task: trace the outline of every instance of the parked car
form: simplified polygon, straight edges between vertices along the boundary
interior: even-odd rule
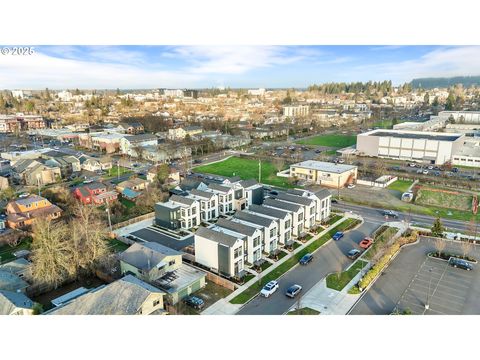
[[[450,170],[454,173],[458,173],[459,171],[459,169],[455,167]]]
[[[302,287],[300,285],[296,284],[287,289],[285,295],[291,298],[295,298],[295,297],[302,289]]]
[[[184,302],[188,305],[196,309],[202,309],[205,305],[204,300],[199,297],[191,295],[186,298],[185,298]]]
[[[312,261],[313,259],[313,255],[309,253],[306,253],[299,261],[299,263],[302,265],[306,265]]]
[[[423,172],[423,171],[421,168],[417,170],[416,173],[418,174],[422,174]]]
[[[334,204],[338,203],[338,200],[337,199],[331,199],[331,203],[336,203]]]
[[[347,257],[353,260],[354,260],[361,254],[360,250],[356,249],[352,249],[347,253]]]
[[[367,237],[360,241],[359,246],[363,249],[367,249],[372,245],[373,241],[373,239]]]
[[[395,212],[391,210],[384,210],[382,213],[384,217],[390,218],[388,217],[397,218],[398,216],[399,215]]]
[[[355,188],[355,184],[351,184],[353,183],[349,184],[348,184],[347,188],[350,189],[351,189]]]
[[[260,295],[265,297],[267,298],[278,290],[279,286],[278,282],[274,280],[273,280],[269,282],[261,289]]]
[[[434,168],[431,164],[429,167],[428,165],[428,170],[433,170]]]
[[[449,260],[449,265],[454,267],[456,268],[460,268],[469,271],[473,270],[473,265],[465,260],[452,257]]]
[[[202,162],[202,160],[200,159],[196,159],[192,162],[195,164],[198,164]]]
[[[436,176],[440,176],[441,175],[440,171],[435,171],[434,174]]]
[[[344,233],[339,231],[340,232],[336,232],[333,236],[332,239],[336,241],[340,240],[344,235]]]
[[[417,165],[414,163],[410,163],[409,165],[410,167],[414,167]]]

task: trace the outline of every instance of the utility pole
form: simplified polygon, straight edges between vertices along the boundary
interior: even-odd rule
[[[259,159],[259,173],[258,177],[259,179],[259,183],[261,183],[261,159]]]
[[[112,227],[110,214],[109,205],[108,199],[107,201],[107,205],[106,210],[108,218],[110,232],[112,233],[113,232]]]
[[[340,200],[340,176],[338,176],[337,181],[338,179],[337,188],[338,200]]]

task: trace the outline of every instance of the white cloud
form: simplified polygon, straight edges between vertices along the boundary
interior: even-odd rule
[[[87,61],[59,58],[39,53],[29,56],[0,56],[0,88],[8,89],[21,88],[39,89],[47,87],[54,89],[73,88],[143,88],[166,87],[188,87],[203,79],[199,75],[173,71],[165,71],[155,70],[124,64]]]
[[[427,77],[444,77],[459,76],[480,75],[480,63],[478,60],[480,57],[480,46],[464,46],[460,47],[444,47],[431,51],[417,59],[360,66],[354,69],[358,75],[372,74],[373,79],[390,79],[395,83],[399,83],[409,81],[414,78]]]

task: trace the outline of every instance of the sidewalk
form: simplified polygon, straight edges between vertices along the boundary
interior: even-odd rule
[[[324,278],[307,292],[300,300],[300,304],[295,304],[288,310],[290,311],[295,309],[299,306],[301,308],[307,307],[319,311],[321,315],[345,315],[359,298],[361,294],[354,295],[348,294],[348,290],[356,283],[360,280],[361,273],[365,274],[371,264],[369,262],[345,287],[340,291],[328,288],[326,284],[326,277]]]
[[[371,264],[369,261],[358,274],[340,291],[328,288],[326,284],[326,277],[324,278],[307,292],[300,300],[300,305],[296,304],[289,309],[289,311],[299,308],[307,307],[319,311],[321,315],[346,315],[363,293],[357,294],[348,294],[349,289],[358,282],[363,274],[363,275],[371,268]],[[392,239],[395,239],[401,235],[406,229],[406,224],[402,222],[392,222],[387,224],[399,229]],[[361,257],[357,260],[367,261]],[[342,271],[349,270],[347,268]],[[353,262],[349,268],[354,264]]]
[[[288,254],[271,266],[265,271],[256,276],[223,299],[221,299],[202,312],[202,315],[233,315],[239,311],[246,304],[231,304],[230,301],[231,300],[257,282],[266,275],[289,259],[326,233],[332,228],[337,226],[348,218],[362,218],[354,214],[345,213],[343,217],[335,223],[321,232],[314,236],[307,242],[293,251],[288,253]]]

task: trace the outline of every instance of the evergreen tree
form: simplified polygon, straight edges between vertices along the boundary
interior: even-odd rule
[[[436,218],[436,219],[433,224],[431,230],[432,236],[439,237],[443,237],[443,233],[444,229],[443,225],[440,219],[441,218]]]

